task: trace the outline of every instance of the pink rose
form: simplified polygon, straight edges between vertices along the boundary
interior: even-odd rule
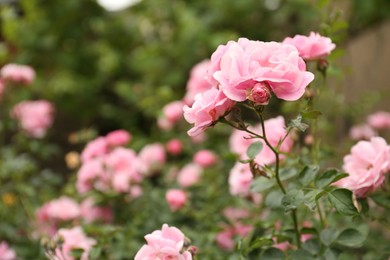
[[[385,175],[390,169],[390,148],[384,139],[380,137],[374,137],[367,141],[360,141],[351,148],[351,153],[344,157],[344,161],[343,170],[349,174],[349,176],[338,181],[334,185],[352,190],[357,197],[364,197],[368,194],[378,189],[383,183],[385,179]]]
[[[262,165],[266,165],[274,163],[276,159],[275,155],[262,139],[246,139],[251,136],[247,132],[243,131],[234,130],[230,138],[230,147],[231,151],[239,155],[242,160],[247,159],[246,152],[251,143],[259,141],[263,143],[263,147],[260,153],[256,156],[255,160],[258,164]],[[264,121],[265,130],[267,138],[270,144],[274,147],[276,147],[281,139],[283,139],[287,132],[286,133],[285,119],[281,116],[277,116],[279,117],[269,119]],[[291,137],[287,136],[280,147],[280,151],[286,153],[291,150],[293,145],[293,141]],[[262,129],[260,125],[254,127],[249,127],[250,130],[262,135]],[[280,157],[283,159],[283,156]]]
[[[95,240],[86,236],[81,228],[82,227],[77,226],[70,229],[60,229],[57,233],[56,237],[63,240],[62,246],[55,249],[55,254],[58,259],[63,259],[70,260],[74,260],[75,258],[71,256],[71,251],[75,249],[82,249],[84,250],[81,256],[81,260],[88,260],[89,251],[90,251],[92,247],[96,244]]]
[[[59,198],[48,202],[47,210],[47,214],[50,219],[58,220],[63,221],[70,221],[79,218],[81,214],[80,206],[79,205],[76,201],[71,198],[66,196],[63,196]]]
[[[181,101],[174,101],[167,104],[163,107],[163,114],[165,118],[173,124],[180,120],[182,118],[183,114],[183,109],[184,103]]]
[[[309,60],[313,60],[330,54],[333,49],[337,46],[332,42],[330,38],[324,37],[317,33],[311,32],[309,36],[300,35],[296,35],[296,36],[292,38],[288,37],[284,39],[283,44],[291,44],[295,46],[298,50],[300,56],[304,59]]]
[[[187,194],[185,191],[178,189],[171,189],[167,191],[165,198],[170,207],[171,211],[176,211],[180,209],[186,204],[187,200]]]
[[[234,230],[230,228],[226,228],[226,229],[218,233],[216,237],[216,241],[218,246],[222,249],[226,251],[231,251],[234,249],[235,245],[235,243],[233,239],[234,237]]]
[[[260,105],[266,105],[268,104],[271,97],[271,91],[269,87],[266,83],[267,82],[260,82],[262,83],[257,83],[252,87],[254,88],[249,89],[249,91],[247,95],[247,98],[255,103],[255,104]]]
[[[198,183],[203,171],[201,167],[196,164],[191,163],[186,165],[179,171],[177,178],[177,181],[181,187],[189,187],[197,183]]]
[[[0,72],[1,77],[5,80],[17,83],[21,83],[27,85],[31,84],[35,77],[35,72],[30,66],[24,65],[12,64],[8,64],[4,66],[3,66]]]
[[[113,218],[113,214],[111,208],[107,207],[102,207],[96,206],[94,201],[92,198],[88,198],[83,201],[82,201],[80,205],[81,217],[86,223],[91,223],[95,221],[100,220],[106,223],[107,223],[111,222]]]
[[[193,67],[190,73],[190,77],[187,83],[187,90],[186,94],[184,98],[184,101],[186,105],[190,106],[193,104],[195,95],[206,91],[214,87],[213,86],[213,85],[208,82],[205,78],[207,70],[207,69],[210,63],[210,60],[204,60]]]
[[[234,105],[236,103],[227,98],[223,92],[213,88],[195,96],[195,100],[191,108],[187,106],[183,106],[184,113],[184,117],[189,124],[194,124],[194,127],[190,129],[187,133],[191,136],[197,135],[203,132],[221,117],[223,117]]]
[[[165,149],[163,145],[159,143],[155,143],[153,144],[149,144],[144,146],[138,154],[137,163],[138,170],[143,174],[148,176],[153,174],[161,170],[166,161],[166,156]]]
[[[17,258],[15,251],[9,247],[8,243],[4,241],[3,240],[0,244],[0,259],[3,260],[16,260]]]
[[[12,116],[18,120],[21,128],[30,136],[36,138],[41,138],[45,135],[48,128],[52,126],[53,120],[54,107],[51,103],[45,100],[38,100],[36,101],[23,101],[15,105],[12,111]]]
[[[166,148],[168,153],[175,156],[180,154],[181,153],[183,148],[183,144],[182,144],[181,140],[177,139],[173,139],[166,143]]]
[[[230,193],[233,195],[243,196],[244,197],[249,195],[250,193],[250,186],[252,182],[253,178],[253,176],[250,170],[249,164],[243,164],[239,162],[236,162],[236,163],[230,172],[228,181],[229,183]]]
[[[352,127],[349,132],[349,137],[350,135],[351,139],[356,140],[366,139],[366,140],[377,135],[375,131],[367,124],[361,124]]]
[[[223,215],[231,222],[233,223],[241,219],[247,218],[250,216],[250,212],[249,211],[245,209],[229,207],[230,208],[226,208],[223,212]]]
[[[195,154],[193,158],[193,162],[204,168],[207,168],[212,166],[216,163],[218,159],[217,155],[213,152],[209,150],[200,150]]]
[[[293,46],[275,42],[270,42],[252,41],[245,38],[241,38],[236,42],[231,41],[226,44],[218,47],[211,57],[211,64],[207,72],[207,77],[211,83],[215,82],[219,83],[219,88],[223,91],[226,96],[232,100],[240,102],[245,101],[252,92],[252,88],[258,83],[265,83],[278,98],[290,101],[297,100],[303,95],[308,84],[314,79],[314,75],[310,72],[306,72],[306,65],[302,58],[299,57],[297,49]]]
[[[131,138],[131,137],[130,133],[124,130],[116,130],[107,134],[105,138],[106,140],[107,145],[112,146],[119,146],[124,145],[130,142]]]
[[[374,128],[379,130],[386,129],[390,129],[390,113],[388,112],[383,111],[379,111],[375,113],[369,116],[368,116],[367,120],[369,125]]]
[[[103,137],[98,137],[87,144],[81,154],[81,159],[83,163],[93,158],[101,156],[107,153],[108,151],[107,139]]]
[[[145,240],[147,241],[147,244],[143,246],[137,253],[134,259],[137,260],[144,260],[167,259],[188,260],[192,260],[192,256],[190,252],[185,250],[184,245],[185,236],[180,230],[175,227],[170,227],[166,224],[164,224],[161,231],[157,230],[145,236]]]
[[[103,167],[103,162],[101,158],[94,158],[96,159],[89,160],[83,163],[77,174],[77,179],[76,186],[78,193],[83,193],[87,192],[93,188],[93,186],[103,188],[101,189],[106,190],[109,182],[108,177],[105,177],[106,173]],[[101,184],[94,185],[95,182],[99,182]]]

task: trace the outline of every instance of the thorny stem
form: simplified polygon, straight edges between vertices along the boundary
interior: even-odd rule
[[[276,160],[275,163],[275,177],[278,184],[284,195],[285,193],[286,195],[286,190],[283,184],[280,179],[279,172],[280,156],[280,152],[279,150],[281,145],[288,134],[288,132],[282,140],[278,145],[276,149],[270,144],[267,138],[265,128],[264,119],[262,113],[262,111],[258,110],[256,110],[258,116],[259,116],[261,124],[264,140],[268,147],[272,150],[275,155]],[[301,236],[298,225],[297,214],[296,209],[293,209],[291,213],[294,225],[294,231],[295,229],[297,247],[300,248],[301,246],[301,242],[300,240]]]

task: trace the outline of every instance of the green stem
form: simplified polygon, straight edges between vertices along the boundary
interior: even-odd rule
[[[294,224],[294,228],[296,237],[297,247],[300,248],[301,246],[301,235],[299,230],[297,216],[296,209],[294,209],[294,211],[293,209],[291,213],[293,220]]]
[[[321,206],[318,200],[316,200],[316,206],[319,216],[322,228],[324,228],[326,225],[325,220],[323,216]]]

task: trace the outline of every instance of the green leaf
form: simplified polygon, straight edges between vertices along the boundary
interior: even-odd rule
[[[328,185],[337,181],[348,176],[348,174],[346,173],[342,173],[335,169],[330,169],[319,175],[315,182],[316,187],[321,188],[328,186]]]
[[[257,142],[255,142],[250,145],[247,150],[247,155],[251,160],[255,159],[255,158],[261,151],[263,147],[263,144],[259,141]]]
[[[319,170],[319,166],[317,165],[306,165],[299,174],[298,181],[304,186],[306,186],[310,184],[316,177]]]
[[[302,190],[291,190],[285,194],[282,200],[282,205],[284,208],[285,212],[288,212],[295,209],[304,202],[304,194]]]
[[[316,239],[311,239],[302,244],[302,248],[311,254],[314,255],[318,253],[320,249],[320,245],[318,243]]]
[[[317,119],[318,117],[319,116],[323,114],[319,111],[317,110],[312,110],[310,111],[305,111],[301,112],[302,118],[305,119]]]
[[[281,181],[284,181],[289,179],[292,178],[297,175],[297,170],[293,168],[289,168],[291,169],[284,169],[280,171],[280,177]]]
[[[275,181],[274,179],[270,179],[263,177],[258,177],[260,178],[256,178],[252,183],[250,189],[253,192],[261,192],[266,190],[274,186],[275,185]]]
[[[77,259],[81,259],[81,257],[84,251],[84,249],[80,248],[74,248],[76,249],[72,249],[70,252],[70,254],[71,256],[76,258]]]
[[[268,238],[257,238],[252,242],[250,246],[249,251],[250,252],[256,249],[264,247],[268,247],[274,244],[274,241],[272,239]]]
[[[293,119],[288,122],[288,127],[296,128],[297,129],[303,132],[310,126],[304,123],[302,123],[302,116],[300,115],[298,115],[297,118]]]
[[[261,259],[274,260],[284,260],[286,258],[284,253],[280,250],[276,248],[271,247],[263,252],[262,257]]]
[[[350,190],[344,189],[336,189],[328,193],[328,198],[330,202],[340,214],[347,216],[354,216],[359,215],[359,214],[353,203],[352,198],[352,193]]]
[[[390,209],[390,196],[388,196],[384,194],[374,194],[370,196],[371,200],[372,198],[376,204],[385,208]]]
[[[315,258],[308,252],[304,250],[300,249],[299,249],[295,251],[290,251],[289,254],[290,258],[288,259],[295,260],[314,260]]]
[[[333,229],[325,229],[321,231],[320,236],[320,240],[325,246],[329,246],[337,239],[339,232],[337,230]]]
[[[326,192],[327,191],[315,189],[305,194],[304,204],[311,210],[315,210],[316,206],[317,206],[316,203],[319,198],[323,196]]]
[[[336,242],[341,245],[349,247],[359,247],[362,245],[366,238],[361,232],[355,229],[350,228],[343,231],[337,238]]]
[[[327,248],[324,253],[323,256],[325,259],[326,260],[337,260],[337,256],[335,252],[333,252],[333,250],[329,248]]]
[[[282,201],[284,194],[279,190],[274,190],[267,194],[267,195],[264,202],[267,207],[272,208],[280,208],[282,205]]]

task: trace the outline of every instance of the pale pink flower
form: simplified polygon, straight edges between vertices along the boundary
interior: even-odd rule
[[[199,93],[205,92],[213,87],[213,85],[208,82],[205,78],[208,66],[209,66],[210,62],[210,60],[204,60],[193,67],[190,73],[190,77],[187,83],[187,91],[185,96],[183,100],[186,104],[186,105],[190,106],[193,104],[195,95]]]
[[[112,146],[119,146],[124,145],[130,142],[131,138],[132,138],[131,134],[127,131],[123,130],[116,130],[107,134],[105,138],[106,140],[107,145]]]
[[[377,134],[373,128],[371,128],[371,126],[367,124],[359,124],[361,125],[356,125],[351,128],[349,132],[349,136],[354,140],[369,139],[372,137],[376,136]]]
[[[295,46],[274,42],[269,42],[253,41],[245,38],[241,38],[236,42],[230,41],[225,45],[220,45],[211,57],[211,63],[207,72],[207,78],[212,84],[219,83],[219,87],[227,97],[235,101],[241,102],[246,100],[253,87],[258,83],[262,83],[267,84],[276,97],[286,100],[291,101],[299,99],[303,95],[308,84],[314,79],[314,75],[310,72],[306,71],[306,65],[302,58],[298,56],[298,52]]]
[[[275,155],[262,139],[247,139],[251,136],[248,132],[242,131],[234,130],[230,138],[229,142],[231,151],[239,155],[240,159],[247,160],[246,152],[249,146],[254,142],[262,142],[263,146],[262,150],[255,158],[255,162],[261,165],[266,165],[274,163],[276,159]],[[280,140],[284,138],[287,132],[286,130],[285,121],[282,116],[277,116],[279,117],[269,119],[264,121],[265,130],[267,138],[269,142],[273,147],[277,146]],[[286,153],[292,150],[293,145],[293,141],[289,134],[283,142],[280,147],[280,151]],[[249,131],[250,130],[258,134],[262,135],[263,133],[261,126],[259,125],[253,127],[249,127]],[[279,157],[282,159],[285,157],[281,156]]]
[[[7,64],[1,68],[0,74],[2,79],[9,81],[17,83],[21,83],[27,85],[31,84],[32,82],[35,78],[35,72],[33,68],[29,66],[25,65],[11,64]]]
[[[98,220],[108,223],[112,221],[113,217],[112,209],[108,207],[104,207],[96,206],[94,201],[92,198],[88,198],[84,200],[83,200],[80,205],[81,218],[87,223],[91,223]]]
[[[176,211],[180,209],[186,204],[187,200],[187,194],[185,191],[178,189],[171,189],[167,191],[166,194],[165,198],[171,210],[172,211]]]
[[[230,192],[232,195],[236,195],[244,197],[249,195],[250,193],[250,186],[252,182],[253,178],[253,176],[250,170],[249,164],[245,164],[238,162],[237,162],[231,170],[229,176],[229,180],[228,178]]]
[[[106,173],[103,167],[103,163],[102,158],[98,158],[93,159],[89,160],[83,163],[77,174],[77,179],[76,186],[78,193],[83,193],[87,192],[93,188],[97,187],[103,190],[107,190],[109,183],[109,178]],[[95,181],[97,183],[95,186]]]
[[[388,112],[383,111],[379,111],[375,113],[368,116],[367,121],[370,126],[374,128],[379,130],[386,129],[390,129],[390,113]]]
[[[226,97],[224,93],[217,89],[213,88],[195,96],[195,100],[191,108],[187,106],[187,105],[183,107],[184,113],[184,117],[187,122],[195,125],[187,133],[191,136],[197,135],[204,131],[209,127],[216,121],[221,117],[222,117],[233,107],[235,103]]]
[[[208,150],[199,150],[193,157],[193,162],[204,168],[207,168],[212,166],[215,165],[218,159],[217,155],[212,151]]]
[[[166,143],[166,148],[168,153],[175,156],[180,154],[181,153],[183,148],[183,144],[182,144],[181,140],[177,139],[173,139]]]
[[[352,190],[356,197],[364,197],[368,194],[378,189],[383,183],[385,179],[385,175],[390,169],[390,147],[382,137],[373,137],[368,141],[360,141],[351,148],[351,153],[344,157],[344,161],[343,170],[349,174],[349,176],[338,181],[334,185]]]
[[[162,259],[188,260],[192,260],[192,256],[190,252],[185,250],[184,245],[185,236],[180,230],[175,227],[170,227],[166,224],[164,224],[161,231],[157,230],[145,236],[145,240],[147,241],[147,244],[143,246],[137,253],[134,260],[153,260]]]
[[[133,185],[130,187],[130,191],[129,194],[131,198],[135,198],[139,197],[143,194],[143,190],[141,186],[137,185]]]
[[[247,218],[250,216],[250,212],[248,210],[239,208],[227,207],[223,212],[223,214],[229,221],[234,223],[235,222],[241,219]]]
[[[16,260],[17,258],[15,251],[9,247],[8,243],[4,241],[3,240],[0,244],[0,259],[3,260]]]
[[[298,50],[299,54],[302,58],[307,60],[311,60],[323,57],[329,55],[333,49],[337,46],[332,42],[330,38],[322,36],[319,33],[311,32],[309,36],[297,35],[292,38],[288,37],[284,39],[283,43],[287,44],[291,44],[295,46]]]
[[[81,154],[81,159],[83,163],[93,158],[101,156],[107,153],[108,152],[108,148],[107,139],[103,137],[98,137],[87,144]]]
[[[235,246],[234,237],[234,230],[230,228],[226,228],[226,229],[218,233],[216,237],[216,241],[218,246],[222,249],[226,251],[231,251],[233,250]]]
[[[152,175],[157,172],[161,170],[164,165],[166,161],[166,156],[165,149],[163,145],[159,143],[152,143],[154,144],[149,144],[144,146],[141,150],[138,155],[137,162],[138,171],[147,176]]]
[[[174,123],[173,123],[167,119],[167,118],[163,116],[159,116],[157,120],[157,126],[161,129],[167,131],[172,129],[174,125]]]
[[[12,112],[12,116],[18,120],[21,128],[30,136],[36,138],[40,138],[44,137],[46,133],[48,128],[52,126],[53,120],[54,109],[53,105],[49,101],[43,100],[39,100],[35,101],[23,101],[19,103],[14,106]]]
[[[181,101],[174,101],[165,105],[162,110],[163,112],[163,116],[168,119],[167,120],[173,124],[180,120],[182,118],[183,114],[183,109],[184,103]]]
[[[202,168],[198,165],[193,163],[190,163],[186,165],[179,171],[177,178],[177,183],[182,187],[189,187],[199,182],[201,176],[203,172]]]
[[[271,91],[269,87],[266,83],[267,82],[260,82],[262,83],[257,83],[250,89],[249,90],[247,94],[247,98],[255,103],[255,104],[260,105],[266,105],[268,104],[271,97]]]
[[[65,259],[68,260],[74,260],[75,258],[71,256],[71,251],[75,249],[82,249],[84,250],[81,256],[81,260],[88,260],[89,251],[90,251],[92,247],[96,244],[95,240],[86,236],[81,228],[82,227],[77,226],[70,229],[60,229],[57,233],[56,237],[63,240],[63,244],[55,249],[55,253],[56,259],[61,260]]]
[[[69,197],[65,196],[61,196],[60,198],[48,202],[47,210],[47,214],[50,219],[52,219],[62,221],[70,221],[79,218],[81,214],[81,212],[79,204],[73,199]]]

